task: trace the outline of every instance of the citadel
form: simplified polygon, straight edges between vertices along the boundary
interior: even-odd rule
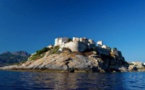
[[[76,52],[84,52],[86,50],[91,50],[96,49],[97,51],[97,53],[105,55],[110,55],[110,53],[112,53],[116,56],[122,57],[123,59],[122,53],[121,55],[121,51],[119,51],[115,48],[111,48],[106,45],[103,44],[103,41],[99,41],[96,43],[95,44],[94,40],[90,39],[88,39],[85,37],[82,38],[74,37],[72,39],[65,37],[59,37],[61,38],[56,38],[55,41],[54,46],[58,46],[60,47],[59,51],[60,51],[64,48],[69,48],[71,51]]]

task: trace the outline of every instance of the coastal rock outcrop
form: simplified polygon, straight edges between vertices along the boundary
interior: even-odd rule
[[[145,63],[139,62],[130,62],[129,65],[128,70],[131,71],[145,71]]]
[[[54,54],[50,54],[50,51],[49,51],[45,53],[45,57],[35,60],[29,60],[24,63],[17,66],[4,68],[5,69],[17,69],[40,70],[51,70],[64,71],[75,72],[79,71],[92,72],[105,72],[120,71],[118,72],[126,71],[128,64],[127,62],[123,60],[119,60],[110,56],[106,56],[97,54],[94,54],[95,51],[86,52],[82,53],[71,52],[71,54],[68,50],[68,52],[64,51]],[[121,68],[123,67],[124,69]]]
[[[55,39],[55,46],[51,45],[40,50],[38,50],[33,54],[29,57],[28,61],[25,62],[16,66],[6,67],[0,68],[1,69],[17,69],[36,70],[50,70],[75,72],[81,71],[90,72],[120,72],[127,71],[129,65],[125,60],[121,53],[121,51],[118,51],[117,48],[115,48],[111,49],[111,48],[105,45],[104,46],[102,41],[98,41],[98,45],[95,45],[94,41],[90,39],[84,38],[75,38],[71,39],[67,38],[57,38],[59,39]],[[75,45],[75,47],[70,45],[70,44]]]

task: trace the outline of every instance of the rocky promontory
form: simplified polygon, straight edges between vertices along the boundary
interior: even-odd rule
[[[5,69],[20,69],[37,70],[49,70],[66,71],[74,72],[78,71],[95,72],[102,72],[119,71],[127,71],[128,64],[124,60],[120,60],[120,58],[114,58],[110,56],[97,55],[95,51],[86,52],[84,53],[80,53],[65,51],[54,54],[49,55],[50,52],[48,51],[45,56],[39,59],[35,60],[29,60],[22,64],[18,65],[11,66],[5,67],[2,68]]]
[[[84,38],[75,38],[75,37],[72,39],[68,38],[64,37],[66,38],[56,38],[55,41],[55,45],[50,45],[40,50],[38,50],[33,54],[31,55],[27,61],[18,65],[9,66],[1,67],[0,69],[7,70],[5,69],[20,70],[39,70],[58,71],[79,72],[81,71],[86,72],[123,72],[131,70],[136,70],[133,68],[129,68],[130,64],[129,63],[125,61],[124,57],[122,55],[121,51],[117,50],[117,48],[111,48],[105,45],[104,46],[102,41],[98,41],[96,46],[94,41],[90,39]]]

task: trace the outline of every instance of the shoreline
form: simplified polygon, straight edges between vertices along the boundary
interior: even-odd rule
[[[53,72],[58,73],[56,72],[61,73],[115,73],[130,72],[145,72],[145,68],[138,68],[137,70],[133,70],[119,71],[114,71],[116,70],[102,72],[90,70],[86,69],[87,70],[83,69],[85,70],[82,69],[78,70],[80,69],[74,70],[64,70],[50,69],[36,69],[32,68],[34,69],[28,68],[22,68],[18,67],[18,68],[11,66],[7,66],[3,67],[0,67],[0,70],[3,71],[19,71],[34,72]]]

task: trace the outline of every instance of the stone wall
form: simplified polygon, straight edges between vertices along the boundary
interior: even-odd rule
[[[60,45],[61,45],[69,40],[69,38],[65,37],[61,38],[56,38],[55,41],[55,46]]]
[[[95,42],[91,39],[88,39],[84,37],[82,38],[73,37],[72,41],[69,41],[69,38],[65,37],[61,37],[63,38],[56,38],[55,41],[55,46],[60,46],[60,52],[63,48],[64,47],[69,48],[71,51],[82,52],[87,49],[93,49],[97,47],[97,48],[97,50],[100,54],[109,55],[111,51],[112,53],[117,56],[123,57],[122,56],[121,51],[120,53],[117,49],[113,49],[111,50],[111,48],[105,45],[104,46],[102,41],[98,41],[97,44],[97,46],[96,46]]]
[[[80,42],[87,43],[85,44],[89,43],[87,38],[83,37],[85,38],[80,38]]]
[[[103,41],[99,41],[98,40],[97,45],[101,47],[103,45]]]
[[[110,55],[110,50],[102,48],[97,46],[96,48],[98,53],[101,54],[106,55]]]
[[[79,38],[75,37],[73,37],[73,42],[79,42],[81,40]]]
[[[91,39],[88,40],[88,41],[90,44],[94,44],[95,46],[95,42]]]
[[[88,48],[87,45],[81,42],[69,42],[65,44],[64,45],[65,48],[69,48],[71,51],[76,52],[82,52]]]
[[[105,45],[102,45],[102,48],[106,49],[111,50],[111,48]]]

